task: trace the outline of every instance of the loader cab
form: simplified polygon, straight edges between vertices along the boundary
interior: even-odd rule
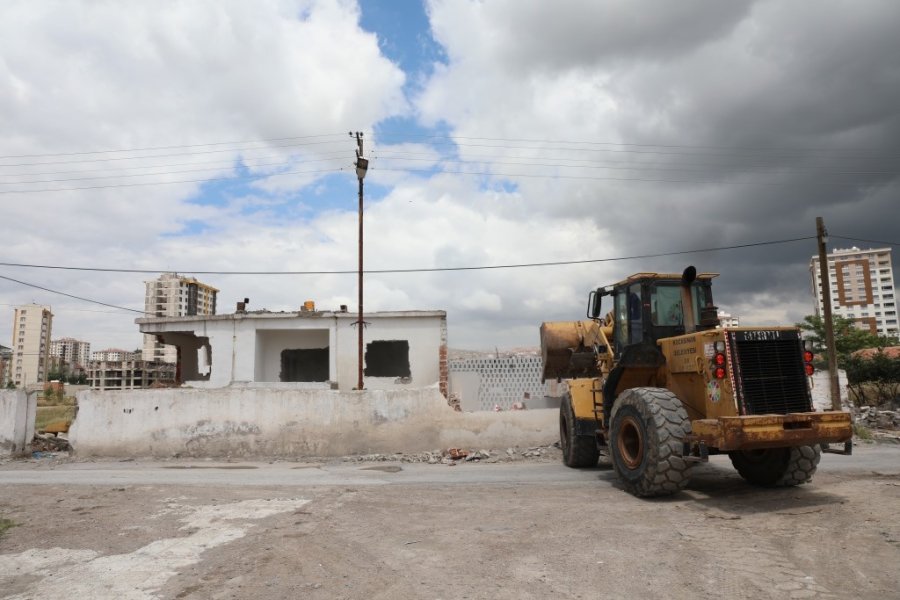
[[[655,346],[658,340],[673,337],[694,331],[715,328],[718,323],[717,310],[713,302],[710,280],[717,275],[706,273],[698,275],[694,274],[687,282],[686,275],[647,273],[639,273],[617,284],[598,290],[592,294],[591,310],[595,319],[599,314],[599,299],[606,295],[612,296],[613,342],[616,356],[620,356],[626,347],[641,344]],[[683,306],[688,298],[690,314],[686,314]]]

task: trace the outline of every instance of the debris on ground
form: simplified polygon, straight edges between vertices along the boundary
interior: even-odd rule
[[[61,435],[55,435],[52,433],[36,433],[32,441],[32,453],[70,452],[71,448],[67,438]]]
[[[513,447],[502,449],[476,449],[450,448],[446,450],[437,450],[415,453],[369,454],[343,457],[342,462],[396,462],[438,464],[451,465],[464,462],[469,463],[476,462],[491,463],[521,461],[540,462],[555,462],[561,460],[561,453],[557,442],[545,446],[519,447]]]

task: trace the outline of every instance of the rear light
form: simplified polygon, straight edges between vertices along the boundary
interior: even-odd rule
[[[714,347],[715,353],[712,358],[711,363],[711,367],[715,378],[720,380],[725,378],[727,374],[726,367],[725,342],[720,340],[716,342]]]
[[[814,374],[815,370],[813,363],[815,356],[812,350],[812,344],[810,340],[805,340],[804,345],[805,349],[803,353],[804,368],[806,375],[811,377]]]

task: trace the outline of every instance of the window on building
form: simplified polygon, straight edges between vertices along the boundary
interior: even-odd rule
[[[409,343],[405,340],[381,340],[372,342],[366,345],[364,375],[370,377],[411,377],[409,358]]]

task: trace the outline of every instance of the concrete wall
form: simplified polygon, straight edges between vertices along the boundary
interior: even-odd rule
[[[814,410],[819,411],[828,411],[832,410],[830,383],[829,374],[827,371],[816,371],[811,378],[810,387],[813,403]],[[842,410],[850,410],[848,381],[846,371],[838,369],[838,376]]]
[[[180,389],[143,390],[124,392],[83,392],[78,396],[79,412],[68,436],[77,456],[145,456],[168,457],[174,455],[204,457],[294,456],[336,456],[359,453],[417,452],[452,447],[475,448],[546,445],[558,439],[558,410],[539,410],[471,414],[454,412],[436,387],[422,389],[351,392],[243,387],[210,390]]]
[[[406,316],[400,317],[365,318],[370,321],[364,330],[364,344],[376,341],[388,341],[405,340],[409,342],[409,357],[411,376],[409,383],[399,383],[395,377],[364,377],[364,387],[370,390],[383,389],[398,389],[430,386],[440,381],[440,350],[442,343],[442,329],[445,325],[445,321],[431,316]],[[358,335],[356,329],[347,318],[337,319],[336,342],[337,367],[339,390],[351,390],[356,387],[358,376]]]
[[[554,379],[541,384],[542,360],[540,356],[526,355],[497,356],[488,356],[477,358],[453,360],[449,362],[449,390],[459,397],[462,410],[467,411],[492,410],[495,405],[504,410],[509,410],[514,403],[523,402],[529,408],[546,408],[559,406],[559,399],[568,387]]]
[[[34,435],[34,427],[36,412],[36,394],[27,394],[21,390],[0,391],[0,456],[19,455],[30,451],[30,445]]]

